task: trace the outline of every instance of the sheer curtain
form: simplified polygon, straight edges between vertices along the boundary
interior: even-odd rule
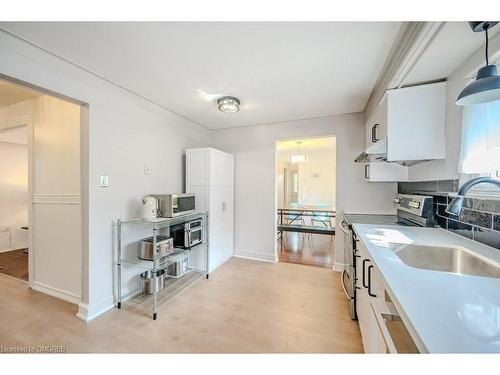
[[[493,171],[500,170],[500,101],[496,101],[489,103],[465,106],[463,108],[462,135],[461,150],[459,164],[459,173],[472,174],[492,173]]]

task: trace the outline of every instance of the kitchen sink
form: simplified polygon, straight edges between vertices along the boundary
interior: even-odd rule
[[[446,247],[428,246],[411,244],[395,248],[395,254],[406,264],[415,268],[454,273],[456,274],[481,276],[495,278],[500,278],[500,267],[460,248]]]

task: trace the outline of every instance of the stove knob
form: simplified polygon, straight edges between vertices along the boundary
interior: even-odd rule
[[[401,198],[397,198],[393,199],[393,204],[395,205],[399,204],[401,200],[399,199]]]
[[[417,209],[421,208],[420,207],[420,202],[412,201],[409,202],[409,207]]]

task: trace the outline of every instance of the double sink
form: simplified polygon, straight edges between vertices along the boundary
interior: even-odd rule
[[[500,265],[491,260],[488,260],[478,256],[464,248],[455,247],[433,246],[413,244],[393,244],[392,249],[402,262],[411,267],[428,270],[447,272],[462,275],[470,275],[494,278],[500,278]]]

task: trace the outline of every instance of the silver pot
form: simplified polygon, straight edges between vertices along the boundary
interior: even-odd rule
[[[164,289],[165,283],[165,270],[164,269],[156,271],[156,277],[155,279],[153,271],[146,271],[140,274],[141,286],[142,292],[145,294],[154,294],[154,291],[159,292]]]
[[[155,257],[160,258],[170,254],[174,252],[173,239],[166,236],[157,236],[156,255],[153,248],[153,237],[146,238],[140,241],[138,251],[138,259],[153,261]]]

